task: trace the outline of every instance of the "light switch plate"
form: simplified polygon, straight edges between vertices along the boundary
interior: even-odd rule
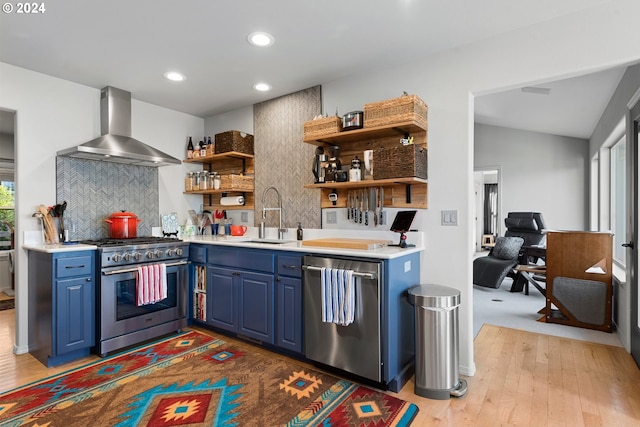
[[[248,222],[248,212],[241,212],[241,222],[245,222],[244,223]]]
[[[458,225],[457,220],[457,210],[442,210],[441,213],[441,225],[448,226],[456,226]]]
[[[337,224],[337,215],[335,211],[330,211],[332,212],[327,212],[327,217],[326,215],[327,223],[330,224]]]

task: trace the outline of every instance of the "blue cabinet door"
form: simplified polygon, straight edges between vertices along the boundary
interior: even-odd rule
[[[78,277],[70,279],[56,281],[56,320],[55,324],[56,336],[55,342],[56,354],[59,355],[80,349],[88,348],[94,345],[94,285],[91,277]]]
[[[277,282],[277,346],[298,353],[302,353],[302,283],[301,279],[288,277],[278,277]]]
[[[274,278],[272,274],[267,274],[247,272],[243,272],[238,274],[239,304],[239,310],[238,333],[267,343],[274,344],[274,314],[273,310],[275,301],[274,294]]]
[[[207,323],[225,330],[234,332],[238,332],[237,323],[237,293],[235,283],[239,273],[233,270],[211,267],[207,267]]]

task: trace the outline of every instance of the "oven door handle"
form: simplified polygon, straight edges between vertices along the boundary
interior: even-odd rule
[[[106,276],[131,272],[137,272],[137,267],[133,268],[123,269],[118,270],[104,271],[101,274]],[[165,267],[170,267],[184,265],[189,264],[189,261],[179,261],[181,262],[170,263],[164,264],[167,266]]]

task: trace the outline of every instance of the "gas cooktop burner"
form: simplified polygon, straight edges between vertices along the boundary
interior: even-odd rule
[[[105,238],[93,240],[82,240],[79,242],[83,244],[94,245],[100,247],[114,246],[118,246],[137,245],[146,244],[169,243],[182,242],[182,240],[175,238],[171,238],[151,236],[145,237],[140,237],[125,239],[119,239]]]

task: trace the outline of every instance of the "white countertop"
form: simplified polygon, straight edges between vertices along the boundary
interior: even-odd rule
[[[93,250],[97,249],[97,246],[93,245],[80,244],[76,243],[72,244],[63,244],[59,243],[55,244],[39,243],[33,243],[29,244],[24,244],[22,247],[23,249],[36,251],[38,252],[53,253],[70,252],[88,250]]]
[[[194,236],[182,239],[188,242],[224,246],[254,248],[320,254],[349,256],[365,258],[390,259],[401,257],[413,253],[423,251],[422,245],[417,245],[414,247],[402,248],[391,246],[385,246],[380,248],[368,250],[306,246],[302,246],[302,241],[290,240],[285,240],[286,243],[278,244],[254,242],[249,240],[256,238],[249,237],[217,236],[206,235],[204,236]]]
[[[424,250],[423,233],[412,233],[411,243],[415,243],[415,247],[402,248],[391,246],[385,246],[380,248],[368,250],[303,246],[301,241],[285,239],[286,243],[276,244],[254,242],[250,241],[257,238],[257,227],[249,227],[248,232],[243,236],[214,236],[210,235],[198,236],[181,236],[182,240],[186,242],[225,246],[229,246],[309,253],[331,255],[381,259],[393,259]],[[368,232],[345,230],[310,230],[305,230],[305,239],[341,237],[382,239],[397,242],[399,234],[388,232]],[[72,244],[48,244],[32,240],[33,236],[29,235],[29,239],[25,238],[25,243],[22,248],[28,250],[49,253],[71,252],[97,249],[97,246],[76,243]],[[275,229],[267,229],[267,236],[275,236]],[[295,236],[295,229],[290,229],[288,236]],[[268,240],[276,240],[272,238]]]

